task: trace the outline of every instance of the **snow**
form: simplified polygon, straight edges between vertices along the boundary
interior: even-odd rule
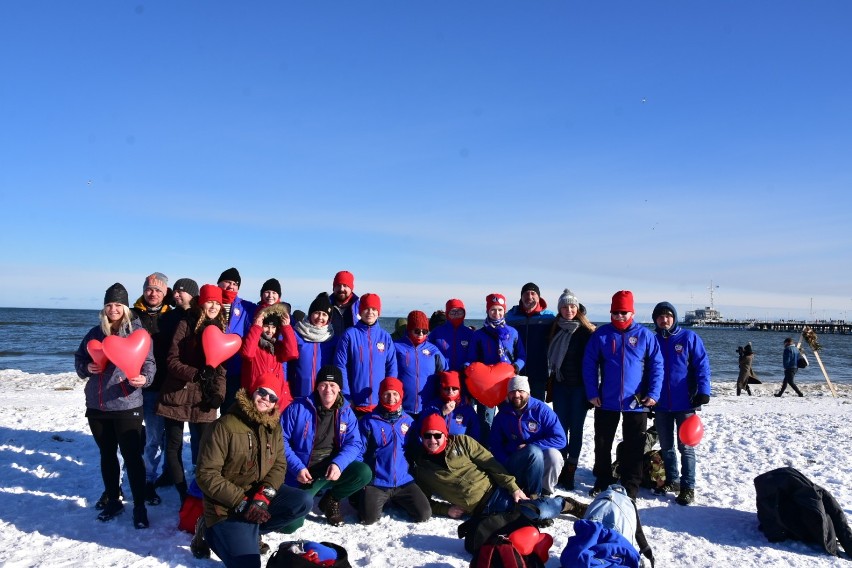
[[[638,500],[642,521],[660,567],[749,566],[847,566],[848,560],[829,557],[816,546],[793,541],[770,544],[757,528],[753,477],[780,466],[793,466],[830,491],[849,514],[852,503],[852,475],[847,444],[852,437],[852,385],[838,385],[839,398],[833,398],[825,385],[803,385],[805,399],[786,394],[781,400],[771,395],[776,385],[753,385],[754,397],[736,397],[731,383],[714,385],[714,397],[701,414],[706,434],[698,449],[697,502],[687,508],[642,489]],[[83,383],[72,373],[45,375],[6,370],[0,372],[0,395],[5,403],[0,410],[0,493],[0,565],[7,567],[42,566],[216,566],[217,560],[196,560],[189,551],[190,534],[177,531],[178,494],[171,488],[160,489],[163,504],[148,508],[151,529],[134,530],[129,508],[113,522],[97,522],[93,504],[102,492],[98,454],[84,415]],[[459,522],[440,517],[421,524],[408,523],[395,513],[368,527],[356,524],[356,514],[345,504],[346,526],[330,528],[316,510],[296,535],[269,534],[264,539],[274,548],[282,541],[300,539],[333,541],[347,548],[352,566],[467,567],[470,560],[455,532]],[[579,487],[573,496],[585,502],[591,481],[593,423],[589,416],[578,475]],[[549,530],[555,541],[547,567],[559,566],[558,557],[572,533],[573,517],[561,517]],[[123,489],[130,496],[126,478]]]

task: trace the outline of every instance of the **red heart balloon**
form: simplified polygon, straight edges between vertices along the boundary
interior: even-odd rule
[[[513,366],[509,363],[501,362],[490,366],[479,362],[474,362],[467,367],[465,371],[467,388],[476,400],[490,407],[496,406],[506,398],[508,389],[508,382],[515,374]]]
[[[86,348],[94,363],[102,369],[106,367],[109,361],[103,350],[103,345],[101,341],[92,338],[87,344]]]
[[[208,325],[202,333],[202,344],[205,355],[207,366],[216,367],[224,362],[237,353],[241,347],[242,339],[238,334],[226,334],[214,325]]]
[[[140,375],[141,368],[151,348],[151,337],[145,329],[138,329],[126,337],[112,335],[105,338],[103,342],[103,352],[109,360],[115,364],[129,379]]]
[[[550,534],[542,533],[538,543],[534,546],[533,551],[539,558],[543,564],[546,564],[549,557],[549,551],[553,544],[553,538]]]
[[[697,413],[684,420],[679,429],[679,438],[682,443],[688,446],[697,446],[700,442],[704,433],[704,426]]]
[[[508,535],[508,539],[518,551],[521,555],[526,556],[532,553],[540,538],[540,532],[535,526],[528,526],[517,529]]]

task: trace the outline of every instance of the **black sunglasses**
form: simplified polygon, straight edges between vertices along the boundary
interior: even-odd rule
[[[262,398],[268,398],[271,403],[276,403],[280,398],[270,391],[262,387],[257,389],[257,394]]]
[[[623,316],[628,314],[630,312],[624,311],[612,311],[611,314],[614,315],[618,315]]]
[[[437,441],[437,440],[441,440],[443,436],[443,433],[439,432],[433,433],[427,432],[423,434],[423,438],[424,440],[433,439]]]
[[[412,332],[415,335],[428,335],[429,331],[428,329],[413,329]]]

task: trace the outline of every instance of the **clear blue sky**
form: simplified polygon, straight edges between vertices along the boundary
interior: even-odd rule
[[[708,287],[713,280],[715,305],[728,317],[810,317],[852,318],[852,237],[848,223],[852,182],[852,3],[844,0],[669,2],[367,0],[292,2],[121,2],[9,0],[0,6],[0,184],[3,200],[0,306],[99,308],[106,286],[121,280],[135,296],[150,271],[212,283],[223,269],[236,265],[243,275],[242,296],[256,300],[262,282],[273,275],[283,282],[284,297],[303,309],[340,268],[356,274],[356,292],[377,292],[384,300],[384,316],[442,307],[449,296],[465,299],[470,317],[482,317],[486,293],[500,291],[515,303],[524,282],[535,281],[553,307],[561,290],[570,286],[597,319],[605,319],[613,291],[633,289],[640,319],[660,300],[670,300],[683,311],[709,303]]]

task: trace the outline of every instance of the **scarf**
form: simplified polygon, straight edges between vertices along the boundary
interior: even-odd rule
[[[306,318],[296,323],[294,329],[306,342],[315,343],[319,343],[324,342],[332,338],[334,334],[334,330],[332,326],[328,325],[321,327],[311,324]]]
[[[259,347],[264,350],[274,355],[274,342],[265,338],[262,334],[259,339]]]
[[[560,383],[563,379],[560,370],[563,361],[573,334],[579,327],[580,323],[576,320],[570,320],[564,319],[561,315],[557,318],[556,322],[560,329],[550,342],[547,354],[548,365],[550,373],[555,373],[556,379]]]
[[[496,339],[502,346],[502,342],[509,339],[510,335],[505,322],[505,317],[498,320],[494,320],[488,317],[486,317],[483,328],[485,332]]]

